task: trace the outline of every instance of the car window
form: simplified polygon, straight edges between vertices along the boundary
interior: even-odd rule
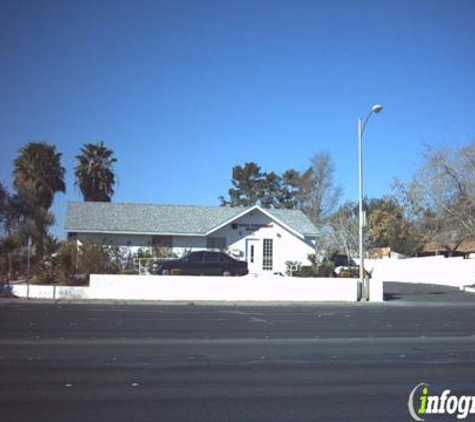
[[[231,260],[227,256],[223,254],[219,254],[218,256],[219,262],[224,263],[229,263]]]
[[[209,252],[205,253],[205,262],[212,263],[217,263],[218,261],[218,254],[212,252]]]
[[[345,255],[336,255],[335,260],[335,267],[344,266],[349,266],[348,257]]]
[[[198,263],[203,261],[204,256],[204,252],[193,252],[195,253],[190,253],[187,258],[189,262]]]

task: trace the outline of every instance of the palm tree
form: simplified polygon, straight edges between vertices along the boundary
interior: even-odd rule
[[[56,192],[65,192],[66,188],[64,180],[65,169],[61,165],[60,159],[62,154],[57,152],[55,145],[49,145],[43,142],[31,142],[21,149],[19,155],[14,161],[14,185],[19,194],[43,208],[48,210],[51,206]]]
[[[113,156],[113,151],[106,148],[103,142],[95,144],[85,144],[81,150],[81,155],[76,156],[77,162],[75,169],[75,185],[79,187],[85,201],[98,202],[110,202],[111,198],[114,193],[115,175],[113,169],[113,164],[117,161]]]
[[[6,279],[7,283],[12,279],[13,269],[14,254],[18,249],[18,245],[16,242],[14,237],[8,236],[10,237],[0,238],[0,279],[2,278]]]
[[[12,268],[12,261],[11,254],[16,246],[13,241],[13,240],[9,235],[10,233],[11,197],[9,193],[2,183],[0,181],[0,281],[4,276],[8,282],[11,278]]]
[[[10,201],[11,203],[10,194],[4,186],[0,180],[0,236],[4,234],[5,231],[7,231],[9,219],[10,211]]]
[[[37,259],[43,259],[44,241],[48,231],[48,227],[54,224],[54,217],[49,211],[54,199],[55,193],[67,191],[64,180],[65,169],[61,165],[61,153],[56,152],[56,147],[43,142],[31,142],[21,149],[19,155],[14,161],[14,186],[18,193],[16,200],[12,204],[21,215],[20,231],[32,236]]]

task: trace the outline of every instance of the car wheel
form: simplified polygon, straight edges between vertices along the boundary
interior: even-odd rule
[[[166,268],[161,271],[161,275],[165,275],[166,276],[171,274],[170,270],[167,268]]]
[[[222,271],[222,275],[226,277],[231,276],[233,275],[232,271],[228,269],[226,269]]]

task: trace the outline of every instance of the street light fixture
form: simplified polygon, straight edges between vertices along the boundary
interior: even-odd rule
[[[369,300],[369,280],[365,277],[364,264],[364,256],[363,233],[364,222],[363,205],[363,136],[365,128],[369,119],[373,113],[376,114],[383,110],[383,106],[380,104],[374,104],[363,123],[361,118],[358,118],[358,137],[359,159],[359,255],[360,263],[359,268],[360,282],[362,289],[362,299]]]

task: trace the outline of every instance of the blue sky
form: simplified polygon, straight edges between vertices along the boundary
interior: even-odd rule
[[[67,194],[57,195],[53,209],[59,222],[53,231],[61,236],[67,201],[82,200],[74,185],[74,159],[83,143],[102,141],[116,152],[118,183],[113,201],[120,202],[219,205],[218,197],[229,190],[232,166],[250,161],[256,161],[265,171],[304,170],[315,153],[328,150],[335,162],[337,182],[350,200],[357,197],[357,150],[356,121],[378,101],[386,106],[383,112],[371,119],[365,134],[365,179],[367,196],[378,197],[388,193],[394,176],[406,181],[420,164],[425,145],[461,147],[475,138],[475,1],[441,0],[316,1],[219,0],[134,1],[0,0],[0,180],[11,188],[12,161],[22,146],[31,141],[45,141],[57,145],[67,171]]]

